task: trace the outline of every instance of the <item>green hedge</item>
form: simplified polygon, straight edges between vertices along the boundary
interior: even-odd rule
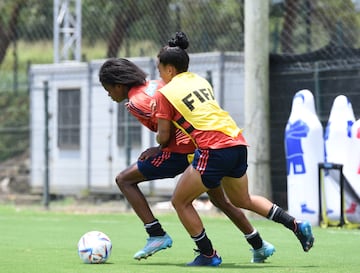
[[[28,93],[22,92],[16,94],[12,92],[0,92],[0,162],[27,151],[29,147],[30,132],[29,127],[29,98]]]

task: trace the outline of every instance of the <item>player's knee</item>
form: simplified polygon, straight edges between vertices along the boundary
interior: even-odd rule
[[[187,210],[188,207],[191,206],[192,206],[193,200],[184,199],[182,196],[172,196],[171,201],[171,203],[174,208],[177,212],[182,211],[180,212]]]
[[[115,181],[121,191],[122,190],[125,188],[126,188],[126,182],[124,178],[124,175],[121,173],[120,173],[116,176]]]
[[[176,210],[180,209],[181,206],[185,204],[182,202],[177,198],[173,196],[171,199],[171,203],[172,205],[175,209]]]
[[[175,200],[174,196],[172,196],[170,201],[171,201],[172,206],[176,209],[178,203],[176,199]]]

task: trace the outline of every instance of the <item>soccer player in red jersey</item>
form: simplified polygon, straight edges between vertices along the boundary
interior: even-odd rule
[[[193,161],[180,178],[172,197],[172,203],[183,225],[197,246],[200,254],[187,265],[194,266],[216,266],[222,263],[221,258],[214,249],[210,240],[207,236],[202,222],[192,203],[197,198],[203,193],[222,186],[227,196],[235,206],[250,210],[282,224],[294,232],[306,253],[312,247],[314,240],[310,223],[298,221],[272,202],[261,196],[249,195],[248,188],[248,179],[246,174],[247,166],[247,144],[240,129],[230,115],[219,106],[215,99],[212,88],[207,80],[192,72],[188,72],[189,56],[185,50],[189,44],[187,37],[183,32],[177,32],[175,37],[169,41],[168,45],[163,47],[158,54],[158,69],[161,77],[167,84],[155,94],[156,103],[154,107],[158,123],[157,141],[161,145],[167,145],[172,138],[171,134],[173,123],[192,139],[196,145],[196,148]]]
[[[153,214],[145,197],[138,186],[139,183],[164,178],[172,178],[184,172],[191,162],[195,147],[191,139],[178,128],[172,127],[170,139],[165,146],[152,147],[141,153],[137,161],[118,174],[116,178],[116,183],[138,216],[142,221],[149,236],[145,247],[135,254],[134,258],[140,260],[172,245],[172,239],[164,230]],[[107,60],[101,67],[99,73],[99,79],[104,88],[112,99],[119,103],[128,98],[128,102],[124,104],[130,113],[134,116],[145,126],[155,133],[158,129],[157,119],[152,113],[154,96],[165,83],[160,80],[146,80],[146,74],[137,66],[128,60],[122,58]],[[253,255],[253,262],[262,262],[275,251],[274,247],[262,239],[256,229],[254,229],[242,211],[231,204],[224,194],[223,190],[220,186],[207,191],[211,201],[227,215],[244,234],[246,239],[252,247]]]

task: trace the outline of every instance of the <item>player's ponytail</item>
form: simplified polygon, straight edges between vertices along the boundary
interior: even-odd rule
[[[189,42],[185,33],[181,32],[176,32],[175,36],[168,41],[168,45],[164,46],[159,52],[158,57],[159,62],[165,65],[169,64],[174,66],[179,74],[188,70],[189,62],[189,57],[185,49],[187,49],[189,45]]]
[[[189,44],[189,42],[185,33],[181,32],[176,32],[175,37],[171,38],[168,42],[169,47],[179,47],[184,50],[188,48]]]

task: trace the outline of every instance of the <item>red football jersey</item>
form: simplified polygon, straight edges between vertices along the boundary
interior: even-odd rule
[[[128,93],[129,101],[126,105],[129,112],[141,122],[141,123],[155,133],[157,130],[157,118],[152,111],[152,104],[154,101],[154,96],[158,89],[164,86],[164,82],[160,80],[151,80],[146,82],[144,85],[131,88]],[[179,153],[193,153],[195,148],[193,142],[179,129],[175,129],[175,133],[173,138],[171,138],[170,142],[167,147],[162,150],[172,152]]]

